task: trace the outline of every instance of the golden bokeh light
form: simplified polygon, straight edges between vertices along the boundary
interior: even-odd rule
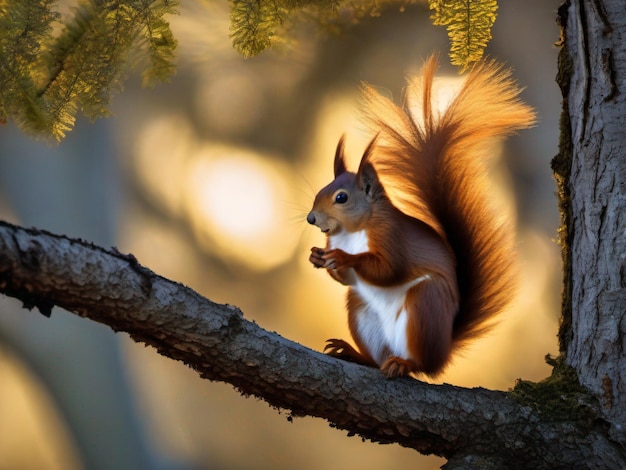
[[[154,117],[144,125],[136,141],[133,157],[134,171],[143,189],[160,205],[167,211],[173,214],[178,214],[182,208],[183,196],[182,185],[186,169],[185,163],[193,145],[193,137],[190,124],[184,116],[172,113]]]
[[[524,231],[518,235],[520,267],[519,285],[517,295],[509,308],[498,317],[498,322],[492,331],[474,342],[457,356],[443,378],[446,381],[465,387],[481,386],[495,389],[506,390],[512,387],[517,379],[538,380],[550,375],[550,368],[544,361],[545,354],[558,355],[558,347],[556,335],[558,328],[558,300],[550,280],[555,279],[560,260],[558,247],[536,232]]]
[[[35,375],[30,371],[6,349],[0,347],[0,377],[2,384],[0,395],[0,437],[0,454],[2,458],[0,462],[0,469],[11,469],[45,468],[51,470],[71,470],[80,468],[80,463],[71,437],[61,415],[53,405],[52,400]]]
[[[298,237],[285,229],[285,215],[284,206],[291,196],[288,183],[289,173],[285,165],[268,156],[263,156],[235,147],[215,145],[207,145],[191,159],[187,168],[186,183],[186,208],[197,237],[203,246],[252,269],[269,269],[287,261],[292,256]]]
[[[271,269],[289,260],[298,241],[299,231],[288,230],[288,216],[299,193],[291,188],[293,172],[288,165],[272,156],[259,154],[234,145],[206,143],[198,140],[185,117],[174,114],[154,118],[146,123],[137,141],[133,162],[133,169],[142,188],[156,204],[177,220],[187,220],[200,246],[206,251],[228,262],[232,262],[257,270]]]
[[[211,69],[204,81],[204,86],[199,89],[197,98],[194,102],[197,112],[203,123],[209,123],[213,131],[221,134],[238,133],[251,129],[258,120],[262,119],[261,113],[267,92],[254,76],[244,73],[244,64],[227,68],[228,72],[217,74]]]

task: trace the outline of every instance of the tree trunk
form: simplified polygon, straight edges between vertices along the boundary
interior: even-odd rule
[[[626,5],[623,0],[570,0],[561,7],[559,16],[563,31],[563,45],[559,67],[559,83],[563,91],[564,105],[560,154],[554,161],[562,199],[566,279],[564,301],[564,319],[560,333],[562,353],[566,355],[566,362],[577,371],[580,382],[599,399],[604,416],[611,425],[611,437],[625,445],[626,402],[626,233]]]

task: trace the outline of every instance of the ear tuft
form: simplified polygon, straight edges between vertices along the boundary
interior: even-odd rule
[[[364,191],[368,197],[372,197],[373,193],[377,190],[380,185],[376,171],[370,159],[378,137],[378,133],[370,142],[365,150],[358,169],[357,176],[360,186]]]
[[[381,133],[377,133],[372,139],[369,143],[365,150],[362,158],[361,163],[365,160],[369,160],[372,154]]]
[[[334,159],[334,174],[335,178],[336,178],[343,173],[347,171],[345,163],[345,157],[344,153],[345,147],[345,134],[341,136],[341,137],[338,143]]]

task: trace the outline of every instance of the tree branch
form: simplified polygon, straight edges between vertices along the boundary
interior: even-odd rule
[[[247,321],[236,307],[214,303],[182,285],[165,279],[139,264],[133,256],[102,248],[86,242],[33,229],[25,229],[0,221],[0,292],[21,300],[27,308],[37,307],[48,316],[54,305],[109,326],[115,331],[125,331],[135,340],[154,346],[161,354],[184,362],[205,378],[231,383],[242,393],[260,397],[273,406],[289,410],[292,416],[316,416],[328,420],[333,426],[378,442],[394,442],[421,452],[451,458],[450,468],[469,463],[468,458],[493,459],[510,468],[519,465],[545,467],[547,461],[558,464],[602,461],[610,467],[617,463],[624,464],[624,455],[603,437],[603,424],[576,416],[555,418],[540,407],[519,401],[514,394],[482,389],[467,389],[446,385],[428,385],[413,379],[386,380],[379,371],[338,360],[311,350]],[[563,447],[564,435],[572,445]]]

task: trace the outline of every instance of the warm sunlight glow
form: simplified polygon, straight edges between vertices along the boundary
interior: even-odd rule
[[[187,174],[187,205],[199,239],[207,247],[217,243],[220,256],[227,256],[256,269],[267,269],[284,262],[291,256],[297,240],[286,224],[284,204],[290,197],[285,169],[277,161],[235,148],[212,146],[206,148],[191,160]]]
[[[263,270],[271,268],[290,260],[302,230],[289,221],[293,214],[294,207],[302,204],[295,200],[302,195],[292,188],[293,171],[284,163],[271,156],[258,154],[236,146],[202,143],[194,134],[187,120],[181,116],[173,115],[154,118],[144,128],[138,140],[133,162],[134,170],[141,185],[153,202],[175,218],[189,219],[199,243],[204,249],[227,262],[234,261],[250,268]],[[303,215],[299,220],[304,228],[306,224]]]
[[[272,186],[276,182],[272,180],[274,175],[268,174],[267,170],[255,161],[248,158],[240,156],[232,159],[222,158],[216,161],[196,160],[191,167],[191,183],[198,201],[200,215],[209,219],[223,231],[225,236],[234,240],[253,242],[255,238],[272,230],[273,221],[277,218],[274,192]]]
[[[237,134],[253,128],[256,123],[262,118],[263,103],[267,95],[260,90],[258,82],[251,76],[232,66],[227,73],[218,74],[212,69],[206,72],[211,78],[204,79],[204,86],[200,88],[197,99],[194,103],[198,114],[201,118],[201,122],[211,123],[211,129],[222,134]]]
[[[182,195],[181,186],[183,179],[186,159],[190,151],[193,140],[192,132],[189,123],[183,116],[174,114],[160,116],[152,119],[144,127],[138,138],[134,155],[134,169],[142,186],[157,204],[164,206],[170,213],[179,213],[182,207]]]
[[[44,468],[52,470],[69,469],[80,469],[80,464],[76,449],[63,419],[46,389],[38,378],[17,358],[0,347],[0,376],[2,380],[2,400],[0,400],[0,436],[0,455],[2,455],[2,468]],[[8,305],[1,305],[9,312]]]
[[[550,375],[550,368],[544,361],[545,354],[559,355],[555,334],[558,329],[558,284],[551,282],[559,268],[559,250],[555,244],[538,233],[526,231],[519,236],[520,281],[518,293],[510,308],[503,312],[498,324],[491,332],[472,343],[454,359],[451,367],[447,370],[442,379],[462,386],[481,386],[505,390],[511,387],[518,378],[536,380]]]
[[[433,93],[432,98],[433,108],[441,112],[445,110],[456,95],[465,78],[463,75],[448,75],[438,76],[435,79],[433,89]],[[414,112],[414,116],[418,117],[421,116],[421,96],[415,96],[409,101],[408,105]],[[418,75],[417,69],[411,76]]]

